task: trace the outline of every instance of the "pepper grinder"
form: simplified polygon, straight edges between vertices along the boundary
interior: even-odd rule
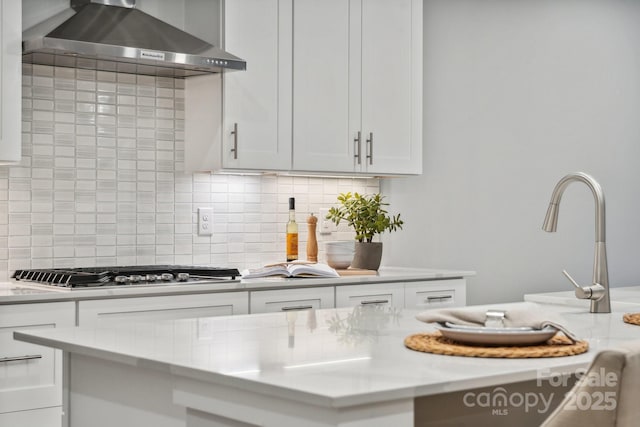
[[[316,236],[316,231],[317,223],[318,219],[311,213],[307,220],[308,228],[307,253],[307,260],[313,262],[318,262],[318,248]]]

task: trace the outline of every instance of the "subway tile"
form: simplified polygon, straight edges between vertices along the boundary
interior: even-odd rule
[[[135,83],[136,81],[137,85],[144,86],[155,86],[156,84],[156,79],[154,76],[138,75],[136,77]]]
[[[115,94],[103,92],[99,92],[97,95],[97,102],[100,104],[116,104],[116,102],[117,98]]]
[[[54,136],[54,145],[59,146],[64,145],[71,146],[75,145],[76,137],[73,133],[56,133]],[[59,125],[63,127],[69,126],[70,125]],[[58,123],[57,125],[56,129],[58,129]]]
[[[46,87],[53,88],[54,86],[54,79],[51,77],[47,77],[34,75],[31,82],[34,87]]]
[[[70,91],[75,91],[76,87],[75,82],[75,80],[64,78],[55,78],[54,81],[54,87],[57,89],[69,90]]]
[[[76,95],[75,91],[71,90],[66,90],[56,89],[54,92],[54,96],[56,100],[65,100],[69,101],[71,100],[75,100],[75,95]]]
[[[74,112],[75,110],[76,103],[73,101],[56,100],[54,103],[54,110],[58,112]]]
[[[52,258],[53,256],[53,248],[51,247],[32,247],[31,252],[32,259],[33,258]]]
[[[60,112],[56,112],[55,115],[55,122],[70,123],[74,123],[76,120],[76,115],[72,113]]]
[[[92,80],[77,80],[76,83],[76,88],[78,92],[83,91],[92,92],[96,91],[97,87],[96,82]]]
[[[113,83],[110,82],[98,81],[97,86],[97,90],[98,92],[107,93],[111,93],[115,94],[116,92],[117,85]]]
[[[46,100],[36,99],[32,101],[31,109],[36,110],[54,110],[55,103],[51,100]],[[23,107],[24,109],[25,105],[23,102]],[[31,116],[33,120],[33,113]]]
[[[78,68],[76,73],[77,77],[78,80],[95,81],[96,79],[96,70]]]
[[[108,114],[113,115],[117,114],[117,108],[119,108],[115,105],[107,104],[102,103],[104,104],[97,104],[96,107],[96,112],[100,114]]]
[[[116,81],[121,84],[125,84],[132,85],[136,84],[138,75],[133,74],[121,73],[117,73],[116,77]]]
[[[94,92],[77,92],[76,95],[76,101],[78,102],[85,103],[90,104],[88,103],[95,105],[95,104],[97,100],[96,93]],[[76,102],[76,106],[77,108],[77,104]]]
[[[116,92],[121,95],[132,95],[130,96],[136,95],[136,89],[135,85],[129,84],[118,84],[117,87]]]
[[[156,104],[156,100],[152,97],[156,90],[152,89],[151,89],[149,95],[143,93],[143,94],[139,93],[137,97],[137,105],[142,106],[154,107]]]

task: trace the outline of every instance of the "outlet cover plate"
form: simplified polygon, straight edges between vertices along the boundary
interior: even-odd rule
[[[213,223],[212,218],[213,210],[212,208],[206,208],[202,207],[198,209],[198,236],[210,236],[214,233],[212,231]]]

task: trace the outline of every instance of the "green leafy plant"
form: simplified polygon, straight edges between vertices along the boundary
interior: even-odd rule
[[[391,217],[385,209],[389,204],[383,201],[384,197],[380,193],[368,196],[355,193],[348,192],[339,194],[337,199],[340,204],[338,207],[331,207],[326,217],[337,225],[342,221],[346,221],[348,225],[352,227],[356,234],[355,239],[360,242],[371,242],[373,238],[376,234],[380,234],[386,231],[395,231],[402,228],[403,222],[400,218],[400,214]]]

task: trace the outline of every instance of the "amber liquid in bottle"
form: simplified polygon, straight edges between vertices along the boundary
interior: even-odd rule
[[[289,220],[286,226],[286,258],[287,262],[294,261],[298,259],[298,225],[295,220],[295,198],[289,198]]]

